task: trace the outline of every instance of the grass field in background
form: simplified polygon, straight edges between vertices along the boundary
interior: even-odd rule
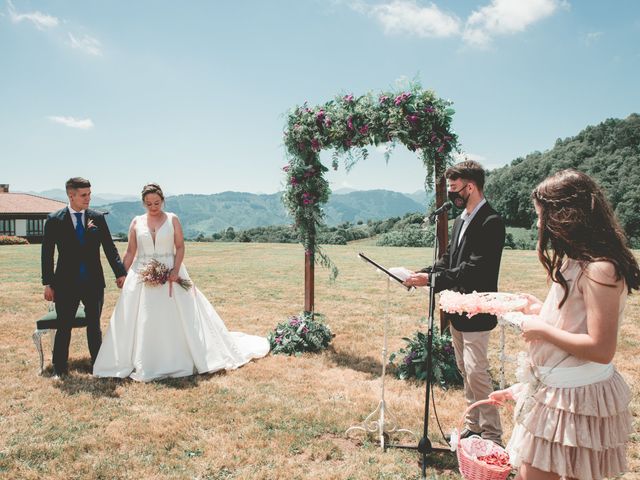
[[[394,285],[387,294],[387,281],[355,256],[361,250],[384,265],[417,268],[431,263],[430,249],[379,247],[362,242],[350,245],[324,247],[341,272],[336,282],[330,284],[326,270],[316,267],[316,311],[323,313],[335,336],[330,351],[298,357],[269,356],[230,372],[148,383],[92,378],[84,331],[73,331],[70,355],[71,376],[63,381],[53,381],[50,366],[42,377],[37,375],[38,359],[31,337],[36,319],[47,310],[40,283],[40,246],[0,246],[0,352],[4,370],[0,380],[0,477],[9,479],[142,478],[210,479],[419,479],[418,454],[403,450],[380,451],[375,437],[343,434],[347,428],[363,420],[377,406],[380,396],[381,354],[386,303],[389,298],[389,353],[403,346],[402,338],[426,326],[418,320],[427,312],[427,297],[423,290],[409,294]],[[188,243],[185,263],[196,285],[212,302],[230,329],[265,336],[275,325],[303,308],[303,249],[298,244]],[[632,410],[638,431],[640,406],[640,308],[637,294],[629,298],[625,321],[621,328],[615,363],[634,391]],[[544,272],[533,251],[504,251],[500,282],[501,291],[526,291],[543,298],[547,289]],[[421,433],[424,402],[424,386],[396,379],[388,372],[385,382],[387,406],[402,427]],[[459,423],[464,407],[462,391],[434,389],[440,421],[447,432]],[[460,478],[453,460],[442,459],[427,470],[429,478]],[[104,332],[118,295],[111,273],[105,262],[108,285],[102,319]],[[640,438],[636,432],[628,456],[633,471],[640,472]],[[509,332],[508,351],[513,353],[525,347],[520,338]],[[493,334],[491,357],[497,379],[497,329]],[[502,410],[506,431],[510,431],[510,411]],[[434,443],[440,438],[432,418],[430,430]],[[515,367],[506,366],[511,378]],[[624,478],[640,478],[631,472]]]

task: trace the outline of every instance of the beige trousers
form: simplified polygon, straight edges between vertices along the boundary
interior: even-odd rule
[[[486,399],[493,390],[491,378],[488,371],[489,367],[488,356],[488,345],[491,331],[477,332],[462,332],[457,330],[451,325],[452,342],[454,347],[456,362],[464,382],[464,392],[466,401],[468,405],[480,400]],[[482,437],[490,440],[501,441],[502,431],[498,409],[490,404],[472,409],[465,419],[465,425],[469,430],[482,433]]]

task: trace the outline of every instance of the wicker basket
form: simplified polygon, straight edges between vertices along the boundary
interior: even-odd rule
[[[493,442],[489,440],[481,439],[478,437],[471,437],[459,440],[456,451],[460,472],[464,479],[469,480],[505,480],[511,471],[511,466],[500,467],[477,460],[477,456],[488,455],[492,453],[499,452],[507,453],[504,449]],[[469,406],[462,415],[461,430],[466,416],[469,411],[474,408],[481,405],[494,403],[491,399],[479,401]],[[475,450],[471,447],[471,443],[475,444]],[[481,446],[479,449],[478,444]]]

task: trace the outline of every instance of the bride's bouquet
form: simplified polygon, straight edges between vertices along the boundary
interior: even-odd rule
[[[170,273],[168,266],[155,259],[151,259],[140,271],[139,274],[142,282],[149,286],[159,286],[163,285],[168,281]],[[186,290],[189,290],[193,285],[192,281],[187,279],[179,278],[176,283]]]

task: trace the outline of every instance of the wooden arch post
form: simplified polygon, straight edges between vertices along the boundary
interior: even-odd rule
[[[436,233],[440,249],[438,253],[439,257],[443,256],[448,244],[448,212],[442,212],[438,218],[437,231]],[[440,207],[446,201],[447,195],[447,187],[445,175],[441,174],[441,179],[437,180],[435,191],[436,195],[436,208]],[[442,310],[440,310],[440,332],[442,333],[448,326],[448,322]],[[436,167],[435,172],[444,171],[444,168],[441,170]]]

